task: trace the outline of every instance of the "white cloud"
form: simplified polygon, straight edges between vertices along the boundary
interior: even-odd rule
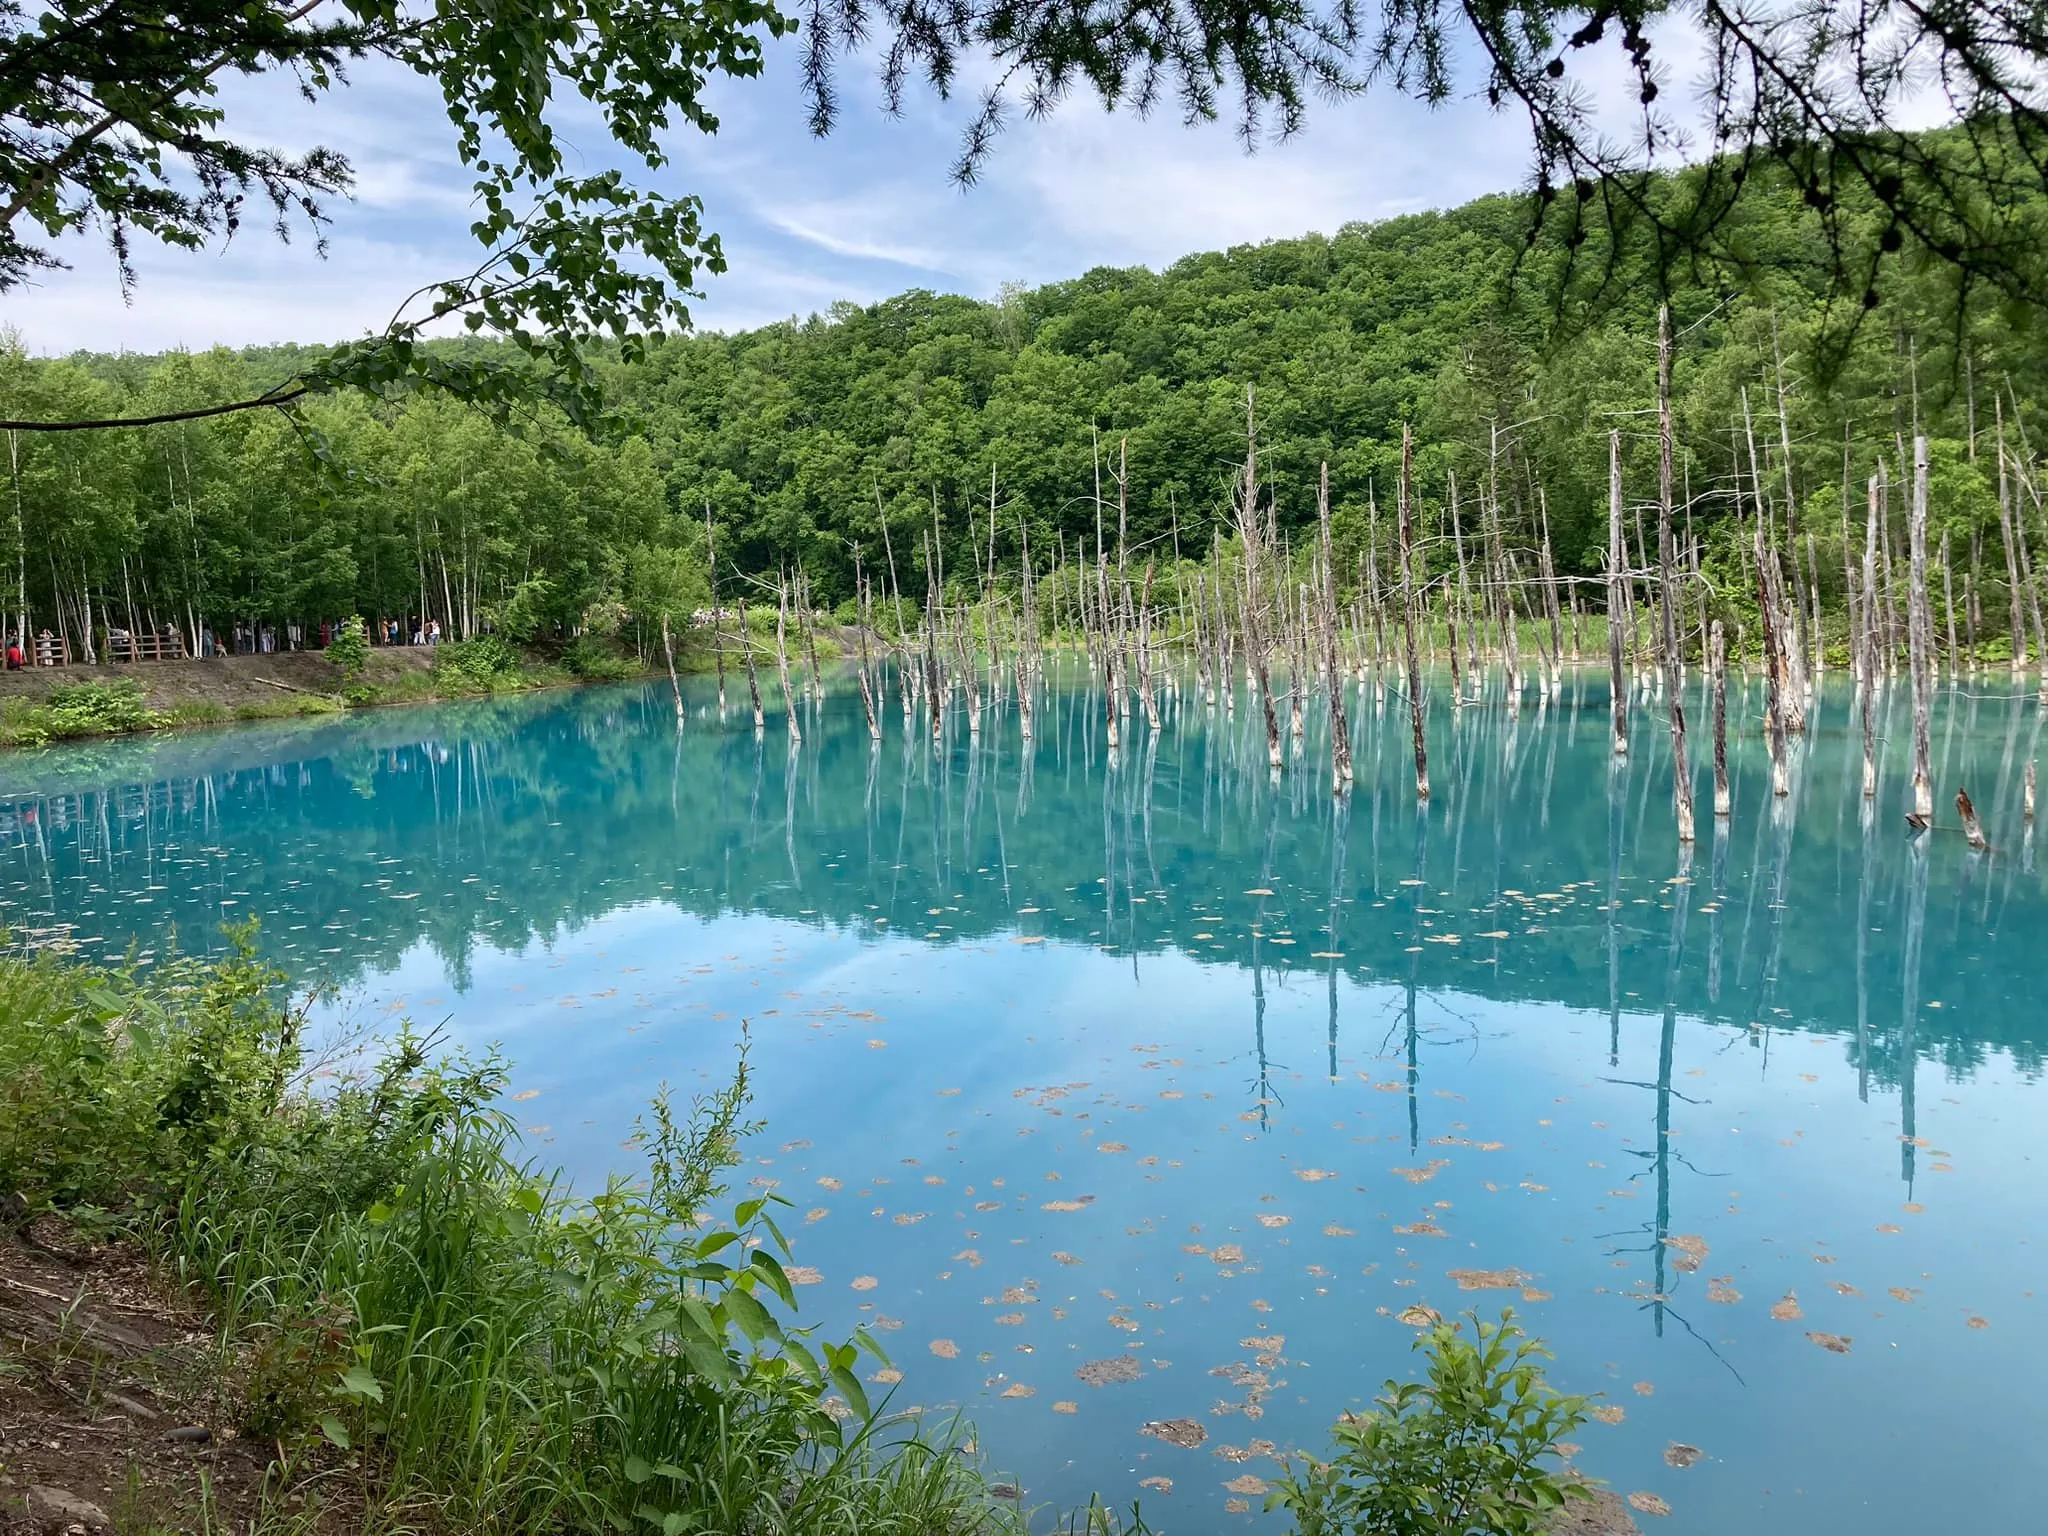
[[[997,142],[979,183],[964,192],[949,179],[973,84],[949,103],[915,92],[895,119],[881,113],[873,72],[847,67],[840,129],[822,142],[806,133],[793,48],[777,47],[762,79],[718,82],[711,95],[724,127],[714,138],[680,131],[667,146],[672,163],[635,179],[669,193],[697,192],[732,264],[727,275],[704,278],[697,323],[728,330],[925,286],[991,297],[1004,280],[1053,281],[1099,265],[1165,265],[1186,254],[1455,204],[1522,180],[1528,145],[1521,121],[1468,99],[1433,110],[1393,95],[1314,107],[1300,136],[1247,156],[1226,123],[1185,127],[1171,111],[1145,121],[1076,99],[1042,122],[1019,119]],[[124,309],[105,250],[81,239],[63,247],[76,268],[0,300],[0,318],[37,351],[335,340],[381,325],[410,288],[474,265],[469,192],[438,97],[430,83],[388,66],[364,66],[350,89],[310,110],[281,82],[235,82],[227,102],[239,128],[294,150],[323,142],[350,156],[358,173],[357,199],[334,209],[330,259],[319,261],[307,240],[283,248],[254,226],[223,251],[199,256],[139,247],[136,302]],[[564,104],[574,165],[619,163],[585,105]],[[1626,83],[1604,66],[1591,80],[1603,97]]]

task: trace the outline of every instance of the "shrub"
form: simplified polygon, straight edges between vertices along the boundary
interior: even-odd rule
[[[563,653],[562,664],[576,678],[590,682],[608,682],[623,681],[640,674],[641,668],[631,659],[614,647],[588,636],[582,636],[573,641]]]
[[[353,679],[367,667],[370,653],[364,622],[360,616],[352,615],[345,619],[332,635],[326,649],[327,658],[341,670],[345,678]]]
[[[1589,1499],[1592,1491],[1581,1481],[1560,1477],[1546,1467],[1558,1441],[1587,1421],[1588,1399],[1557,1394],[1545,1384],[1541,1362],[1548,1353],[1515,1325],[1511,1309],[1492,1325],[1468,1313],[1476,1339],[1466,1340],[1456,1324],[1438,1323],[1415,1341],[1427,1357],[1424,1381],[1387,1384],[1374,1412],[1347,1416],[1332,1429],[1337,1454],[1327,1463],[1309,1455],[1294,1459],[1268,1498],[1267,1507],[1287,1510],[1303,1536],[1538,1536],[1565,1501]]]
[[[492,691],[514,681],[522,671],[522,661],[517,649],[497,635],[486,635],[470,641],[445,643],[436,650],[433,667],[445,684],[472,691]]]
[[[131,678],[113,682],[89,681],[52,688],[44,705],[49,734],[57,738],[125,733],[147,729],[156,722],[145,702],[142,686]]]

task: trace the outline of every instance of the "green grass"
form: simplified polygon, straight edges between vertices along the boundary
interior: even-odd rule
[[[246,930],[221,962],[172,961],[146,979],[40,955],[0,957],[0,1187],[99,1236],[128,1237],[211,1303],[234,1381],[235,1428],[252,1443],[278,1445],[316,1499],[322,1479],[345,1478],[380,1526],[429,1524],[456,1531],[722,1532],[796,1536],[1022,1536],[1026,1517],[998,1498],[957,1441],[881,1411],[860,1376],[885,1360],[871,1338],[826,1339],[798,1322],[773,1197],[749,1199],[711,1221],[748,1124],[745,1052],[727,1089],[680,1112],[658,1097],[641,1125],[642,1177],[580,1196],[525,1160],[503,1107],[504,1063],[449,1054],[406,1034],[361,1071],[315,1089],[301,1008],[282,1001],[281,978],[254,959]]]

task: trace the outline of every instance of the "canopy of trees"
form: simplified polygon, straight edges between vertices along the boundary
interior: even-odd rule
[[[579,417],[597,407],[581,346],[596,333],[634,354],[648,336],[683,322],[696,276],[724,265],[696,198],[647,192],[617,167],[582,172],[558,135],[564,101],[580,97],[602,120],[606,153],[628,166],[662,167],[674,130],[716,131],[704,95],[714,78],[758,74],[766,41],[800,30],[812,129],[827,133],[838,113],[835,71],[849,58],[876,58],[892,108],[916,78],[946,96],[977,60],[991,82],[965,120],[957,176],[970,180],[1018,107],[1042,114],[1076,91],[1142,114],[1169,105],[1188,121],[1233,115],[1247,145],[1300,128],[1314,96],[1338,100],[1378,87],[1433,103],[1470,91],[1527,118],[1533,155],[1529,231],[1548,225],[1573,254],[1589,239],[1646,256],[1660,289],[1707,262],[1748,263],[1744,209],[1773,186],[1792,186],[1814,217],[1805,237],[1841,295],[1869,294],[1884,257],[1910,244],[1938,265],[1958,314],[1976,289],[2035,306],[2048,300],[2048,257],[2040,201],[2048,175],[2048,104],[2039,67],[2048,35],[2037,9],[1982,0],[1820,0],[1799,5],[1528,0],[1498,6],[1249,0],[1226,6],[1164,0],[806,0],[785,10],[763,0],[696,6],[661,0],[309,0],[195,0],[172,9],[70,0],[0,0],[0,294],[60,259],[50,240],[92,229],[107,240],[127,285],[135,239],[195,250],[221,242],[253,216],[319,233],[327,200],[350,189],[353,168],[329,148],[285,149],[250,136],[219,91],[228,75],[278,76],[310,110],[363,58],[388,60],[434,83],[446,113],[451,155],[473,179],[478,265],[412,294],[380,335],[314,355],[266,392],[211,406],[235,410],[344,386],[387,392],[422,380],[504,410],[539,389]],[[423,349],[425,328],[454,316],[542,366],[503,368],[501,356]],[[1611,259],[1551,263],[1561,299],[1608,292],[1630,266]],[[1901,131],[1933,105],[1954,127],[1939,137]],[[1654,173],[1680,156],[1711,157],[1705,174],[1673,179]],[[1698,56],[1701,79],[1674,80],[1663,47]]]
[[[1246,388],[1256,390],[1262,465],[1282,534],[1312,518],[1317,465],[1328,460],[1345,571],[1373,549],[1371,508],[1389,497],[1402,423],[1414,426],[1424,517],[1442,527],[1455,483],[1468,519],[1483,496],[1513,545],[1534,546],[1546,525],[1566,575],[1602,569],[1609,430],[1623,431],[1631,499],[1653,495],[1654,284],[1582,318],[1561,341],[1550,309],[1521,303],[1503,278],[1518,262],[1567,260],[1562,242],[1524,250],[1525,201],[1499,197],[1457,210],[1184,259],[1166,271],[1106,270],[987,303],[923,292],[741,334],[667,339],[634,358],[596,357],[595,371],[628,431],[594,443],[550,417],[515,435],[432,390],[382,402],[350,394],[309,401],[297,421],[275,412],[117,432],[10,435],[0,549],[33,623],[78,633],[86,611],[178,623],[432,615],[450,635],[566,633],[605,614],[667,612],[703,597],[707,511],[725,594],[737,574],[800,564],[825,602],[850,598],[855,547],[914,601],[926,590],[924,540],[936,529],[948,576],[973,584],[978,560],[1014,572],[1026,539],[1040,571],[1126,505],[1130,544],[1159,559],[1207,552],[1244,446]],[[1685,290],[1674,299],[1682,499],[1708,568],[1745,545],[1734,514],[1762,502],[1799,520],[1799,552],[1827,595],[1840,585],[1845,468],[1860,520],[1864,480],[1882,463],[1896,483],[1916,425],[1934,438],[1936,543],[1947,537],[1960,602],[1966,572],[2002,613],[2008,580],[1999,514],[2001,432],[2013,508],[2038,527],[2027,468],[2048,381],[2032,311],[1973,308],[1957,323],[1941,271],[1905,260],[1846,348],[1815,362],[1833,319],[1815,212],[1786,190],[1752,205],[1741,234],[1768,283]],[[160,413],[241,398],[304,369],[308,353],[282,349],[237,355],[0,360],[0,395],[13,409],[80,416]],[[472,342],[446,344],[454,358],[489,350]]]

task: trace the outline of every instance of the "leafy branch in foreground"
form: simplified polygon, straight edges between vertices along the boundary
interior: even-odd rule
[[[1540,1536],[1563,1504],[1593,1497],[1587,1483],[1549,1470],[1559,1442],[1587,1420],[1588,1399],[1558,1394],[1546,1385],[1541,1363],[1549,1354],[1517,1326],[1510,1309],[1495,1323],[1467,1313],[1475,1337],[1464,1338],[1459,1324],[1439,1322],[1417,1337],[1415,1347],[1427,1356],[1423,1381],[1387,1382],[1373,1412],[1347,1416],[1334,1427],[1335,1455],[1327,1462],[1308,1455],[1295,1460],[1267,1498],[1267,1508],[1286,1510],[1303,1536],[1467,1536],[1479,1530],[1498,1536]]]
[[[652,171],[667,163],[661,137],[679,124],[710,133],[718,126],[702,97],[713,77],[758,74],[764,41],[792,27],[766,0],[724,0],[711,7],[657,0],[515,0],[509,3],[306,0],[250,5],[221,0],[138,10],[85,0],[0,0],[0,295],[20,287],[34,271],[59,264],[49,241],[94,228],[108,241],[127,290],[137,235],[194,251],[234,236],[253,208],[265,208],[280,239],[300,225],[321,234],[328,200],[353,184],[347,159],[324,147],[296,156],[249,142],[231,130],[219,95],[223,76],[288,73],[308,103],[346,84],[349,64],[369,58],[397,63],[437,85],[478,213],[469,230],[486,254],[475,270],[415,292],[377,335],[335,351],[280,390],[223,405],[224,411],[286,405],[306,392],[428,383],[501,410],[541,389],[586,423],[598,404],[584,349],[599,334],[633,357],[652,334],[685,324],[698,273],[725,267],[717,238],[702,229],[699,200],[641,190],[619,168],[572,172],[558,130],[561,98],[580,99],[601,114],[613,149]],[[535,367],[460,367],[419,347],[428,330],[457,318],[470,330],[511,340]],[[15,431],[65,424],[18,421]]]
[[[2048,303],[2048,241],[2035,204],[2048,179],[2048,15],[1994,0],[1682,0],[1379,1],[1249,0],[1222,8],[1172,0],[805,0],[806,74],[816,132],[837,121],[837,55],[878,43],[886,102],[895,109],[915,77],[948,96],[968,60],[985,55],[997,67],[964,131],[955,175],[971,182],[1016,111],[1038,118],[1082,88],[1142,116],[1169,104],[1189,124],[1230,114],[1245,145],[1301,130],[1314,97],[1339,101],[1384,88],[1431,106],[1469,95],[1524,118],[1532,142],[1530,243],[1553,230],[1599,257],[1548,271],[1557,304],[1601,298],[1634,276],[1644,258],[1662,288],[1713,267],[1747,274],[1754,258],[1730,217],[1755,183],[1788,180],[1821,219],[1821,262],[1854,330],[1886,258],[1905,253],[1950,271],[1957,314],[1976,287],[2029,307]],[[1709,174],[1675,181],[1655,174],[1686,160],[1703,162]],[[1915,134],[1931,114],[1953,134]],[[1675,79],[1681,61],[1695,57],[1696,79]]]

